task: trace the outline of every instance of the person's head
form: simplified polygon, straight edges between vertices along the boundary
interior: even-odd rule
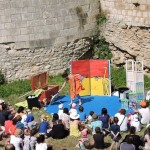
[[[25,107],[21,106],[19,107],[17,112],[19,113],[23,113],[24,112],[24,108]]]
[[[39,135],[39,137],[37,137],[37,143],[39,144],[44,142],[45,140],[45,136],[43,135]]]
[[[83,137],[87,137],[87,129],[85,129],[81,131],[82,138]]]
[[[22,134],[22,130],[18,128],[17,128],[14,133],[14,134],[16,137],[20,137]]]
[[[36,132],[37,134],[37,128],[36,130],[35,128],[31,130],[30,133],[31,136],[35,136]]]
[[[101,133],[101,131],[100,127],[96,127],[95,130],[96,133]]]
[[[84,110],[83,106],[79,106],[79,111],[81,112],[85,111]]]
[[[141,101],[143,102],[140,102],[140,106],[143,108],[146,108],[147,107],[147,103],[145,101]]]
[[[24,134],[28,136],[29,135],[31,135],[31,133],[30,129],[25,129],[24,132]]]
[[[69,112],[68,108],[64,108],[63,111],[63,113],[68,114],[69,114]]]
[[[114,123],[117,124],[119,120],[118,117],[114,117],[113,120]]]
[[[131,136],[130,135],[127,139],[127,143],[129,144],[133,144],[133,137]]]
[[[17,122],[20,122],[22,119],[23,118],[19,115],[18,114],[15,118]]]
[[[90,113],[91,117],[94,113],[94,111],[90,111],[89,115]]]
[[[5,150],[15,150],[15,146],[12,144],[6,144],[5,146]]]
[[[72,103],[71,108],[76,109],[76,103]]]
[[[62,75],[62,77],[68,79],[68,74],[69,76],[68,70],[65,70]]]
[[[107,109],[106,108],[102,108],[101,113],[103,115],[107,115]]]
[[[47,121],[46,115],[42,114],[41,117],[41,121],[44,122],[42,121]]]
[[[126,110],[124,109],[120,109],[119,112],[120,114],[125,115],[126,114]]]
[[[53,114],[52,122],[54,122],[58,120],[59,120],[59,115],[56,113]]]
[[[131,126],[130,129],[130,134],[135,134],[136,130],[137,129],[133,126]]]
[[[59,104],[58,107],[61,111],[63,108],[63,104]]]
[[[78,120],[79,120],[80,115],[76,112],[75,111],[70,114],[70,119],[71,121]]]
[[[14,116],[11,114],[8,115],[8,120],[13,120]]]
[[[93,121],[99,120],[98,119],[98,115],[94,113],[92,116]]]

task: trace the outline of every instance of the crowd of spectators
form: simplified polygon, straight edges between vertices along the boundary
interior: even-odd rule
[[[52,145],[46,143],[45,139],[51,138],[56,139],[62,139],[68,136],[77,138],[77,142],[75,146],[81,150],[92,149],[109,149],[132,150],[136,150],[143,149],[150,150],[150,110],[146,102],[140,102],[141,108],[139,109],[130,111],[127,115],[125,109],[120,109],[119,112],[114,115],[114,117],[110,117],[108,113],[106,108],[102,108],[101,114],[97,114],[91,110],[88,115],[84,112],[84,108],[82,105],[77,108],[77,104],[73,103],[70,109],[64,108],[62,103],[58,107],[58,113],[52,114],[52,119],[53,120],[49,121],[46,115],[42,115],[39,122],[35,121],[31,111],[26,109],[22,106],[19,107],[17,111],[11,106],[7,104],[1,100],[0,103],[0,140],[5,139],[5,150],[45,150],[54,148]],[[142,136],[137,135],[142,127],[146,130]],[[110,143],[106,142],[106,136],[111,139]],[[123,138],[122,134],[126,134],[125,138]],[[92,135],[92,140],[88,137]]]

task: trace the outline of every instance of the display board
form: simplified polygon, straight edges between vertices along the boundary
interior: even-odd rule
[[[108,60],[79,60],[77,61],[72,61],[71,66],[71,73],[74,74],[79,74],[83,76],[84,77],[82,83],[82,84],[85,89],[86,90],[82,90],[80,94],[81,96],[90,95],[111,95],[111,89],[110,72],[110,61]]]

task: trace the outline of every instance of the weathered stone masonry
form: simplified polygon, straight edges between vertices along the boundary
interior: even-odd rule
[[[146,72],[150,74],[150,0],[100,0],[100,4],[103,12],[105,12],[107,16],[107,20],[105,25],[103,27],[101,34],[103,34],[108,42],[110,43],[110,47],[112,51],[113,54],[112,63],[118,66],[125,64],[125,60],[129,59],[140,60],[144,61],[144,67]]]
[[[32,74],[41,72],[47,70],[52,74],[56,74],[61,72],[69,65],[69,61],[73,58],[78,58],[85,52],[91,49],[91,41],[90,37],[96,34],[97,30],[96,17],[99,12],[99,0],[0,0],[0,63],[0,67],[8,80],[28,78]]]

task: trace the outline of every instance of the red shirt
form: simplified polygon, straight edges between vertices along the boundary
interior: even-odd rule
[[[8,134],[9,134],[9,128],[12,126],[13,122],[12,120],[6,120],[4,124],[5,129],[5,133]]]
[[[17,126],[12,124],[9,129],[9,133],[10,135],[14,135],[14,133],[17,127],[15,127]]]

